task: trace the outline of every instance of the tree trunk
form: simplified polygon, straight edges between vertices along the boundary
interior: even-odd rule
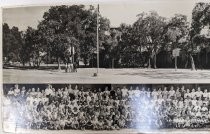
[[[114,57],[112,60],[112,70],[114,67]]]
[[[38,68],[39,68],[42,60],[40,59],[38,59],[38,65],[37,63]]]
[[[151,69],[151,58],[149,58],[148,63],[148,69]]]
[[[177,70],[177,56],[175,56],[175,70]]]
[[[208,61],[208,52],[207,49],[205,53],[206,53],[205,57],[206,56],[205,60],[206,58],[205,62],[206,61],[205,63],[205,67],[207,67]]]
[[[39,67],[41,65],[42,61],[42,59],[40,59],[39,62]]]
[[[36,62],[34,58],[33,60],[33,66],[35,69],[36,66]]]
[[[58,64],[58,70],[61,70],[60,62],[60,58],[58,56],[57,60]]]
[[[87,57],[84,57],[84,64],[86,68],[87,66]]]
[[[94,56],[92,55],[91,65],[93,65],[90,67],[94,68],[93,67]]]
[[[157,68],[156,63],[156,58],[157,60],[156,56],[156,52],[154,55],[154,68],[155,70]]]
[[[191,66],[191,70],[195,70],[195,66],[193,57],[190,53]]]
[[[188,59],[185,64],[185,70],[188,66],[188,60],[190,59]]]

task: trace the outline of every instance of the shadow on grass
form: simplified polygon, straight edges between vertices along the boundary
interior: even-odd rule
[[[142,76],[147,77],[151,79],[181,79],[185,78],[192,79],[210,79],[210,73],[203,73],[205,72],[201,73],[202,72],[198,73],[184,72],[174,72],[162,71],[162,72],[158,70],[157,71],[145,72],[146,71],[142,72],[132,72],[120,73],[116,75],[123,75],[138,76]]]
[[[3,69],[7,69],[10,70],[8,69],[23,70],[36,70],[51,71],[57,71],[58,69],[58,65],[54,64],[56,65],[52,64],[48,64],[50,65],[42,65],[38,67],[23,66],[10,65],[8,66],[9,65],[5,65],[4,64]],[[65,65],[61,65],[61,70],[65,70]],[[86,67],[81,65],[81,66],[78,67],[80,68],[88,68]]]
[[[23,66],[13,66],[9,65],[11,66],[3,66],[3,69],[9,69],[24,70],[57,70],[58,68],[58,66],[46,66],[48,65],[44,66],[37,67]],[[65,67],[63,66],[61,66],[61,69],[65,69]]]

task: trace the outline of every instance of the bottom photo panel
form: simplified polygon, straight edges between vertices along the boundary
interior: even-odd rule
[[[38,133],[43,132],[55,133],[59,131],[59,133],[132,133],[196,133],[201,134],[210,132],[210,84],[3,84],[3,89],[2,106],[3,110],[2,119],[2,124],[4,132]]]

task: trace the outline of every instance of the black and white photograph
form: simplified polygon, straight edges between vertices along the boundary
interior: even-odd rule
[[[133,2],[131,3],[124,1],[124,3],[104,3],[84,5],[80,4],[76,5],[35,6],[8,8],[4,8],[2,12],[3,28],[3,83],[67,83],[70,81],[73,83],[131,83],[137,83],[141,82],[146,83],[167,82],[171,83],[188,82],[193,82],[208,83],[210,79],[210,51],[209,47],[210,35],[210,3],[201,2],[189,0],[177,1],[173,0],[169,1],[161,0]]]
[[[30,130],[34,133],[40,130],[60,130],[60,132],[67,130],[74,133],[109,133],[114,132],[118,133],[143,132],[155,132],[159,133],[176,132],[180,133],[189,132],[196,132],[200,134],[204,132],[210,131],[210,84],[114,84],[116,85],[108,84],[42,84],[3,84],[3,123],[4,127],[9,127],[5,131],[14,130],[17,132],[22,132]]]
[[[206,134],[210,132],[210,1],[198,0],[110,0],[105,1],[97,0],[77,2],[73,0],[62,0],[58,3],[47,1],[40,3],[29,1],[24,4],[17,2],[0,5],[1,23],[0,31],[1,35],[0,71],[1,75],[0,80],[1,98],[0,133],[44,133],[55,134],[59,133],[88,134],[151,134]]]

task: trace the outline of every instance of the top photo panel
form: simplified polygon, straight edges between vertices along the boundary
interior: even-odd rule
[[[187,1],[170,1],[158,0],[156,1],[143,1],[136,3],[103,3],[68,5],[32,6],[3,8],[2,19],[3,45],[2,43],[3,82],[6,83],[102,83],[200,83],[210,83],[210,3]]]

